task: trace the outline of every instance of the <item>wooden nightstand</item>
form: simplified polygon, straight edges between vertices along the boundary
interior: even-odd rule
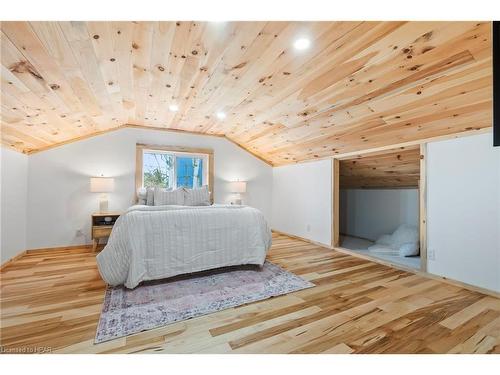
[[[113,227],[116,221],[121,214],[117,212],[107,212],[103,213],[95,213],[91,215],[91,235],[93,247],[93,251],[95,252],[101,238],[106,238],[110,236]]]

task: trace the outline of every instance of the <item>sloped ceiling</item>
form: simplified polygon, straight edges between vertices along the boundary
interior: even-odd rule
[[[32,152],[127,124],[211,134],[223,135],[274,165],[278,165],[492,126],[492,60],[489,22],[99,22],[3,22],[1,26],[1,105],[2,143],[21,151]],[[310,48],[298,52],[292,44],[301,36],[311,40]],[[224,111],[228,116],[221,121],[215,114]],[[180,107],[177,112],[168,111],[171,103]]]

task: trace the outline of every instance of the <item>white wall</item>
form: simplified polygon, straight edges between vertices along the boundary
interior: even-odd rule
[[[340,232],[346,234],[367,239],[374,241],[382,234],[389,234],[395,231],[400,224],[409,224],[418,226],[419,214],[419,204],[418,189],[341,189],[340,194]]]
[[[332,161],[328,159],[314,162],[309,162],[273,168],[272,228],[279,231],[309,239],[330,246],[332,237]]]
[[[25,155],[1,146],[1,179],[0,183],[1,195],[0,205],[1,215],[1,264],[17,255],[26,249],[26,232],[27,204],[26,200],[27,194],[27,189],[28,157]]]
[[[432,273],[500,292],[500,147],[492,148],[492,133],[427,144],[427,214],[428,258],[434,253],[434,260],[428,259],[428,271]]]
[[[136,129],[124,129],[27,156],[1,147],[1,263],[26,249],[88,243],[90,239],[90,213],[97,210],[98,196],[89,192],[89,177],[102,174],[116,178],[116,191],[110,195],[110,209],[123,210],[134,202],[135,143],[143,143],[211,148],[215,150],[215,202],[227,202],[232,198],[226,182],[238,179],[248,181],[246,203],[262,210],[274,229],[330,245],[332,236],[331,197],[332,168],[331,159],[273,168],[264,163],[222,138]],[[429,272],[500,292],[500,148],[492,148],[491,133],[428,144],[427,167],[427,213],[428,250],[436,258],[427,260]],[[408,190],[393,190],[387,191],[365,190],[356,194],[417,194]],[[383,208],[394,208],[394,203],[387,204],[387,198],[380,196],[367,199]],[[375,234],[360,232],[356,223],[354,233],[362,237],[375,238]],[[375,231],[387,233],[394,229],[388,226]],[[76,229],[83,229],[84,237],[76,237]],[[362,210],[371,213],[376,211],[373,206]],[[394,218],[401,214],[401,209],[393,211]]]
[[[215,203],[227,203],[234,197],[229,193],[227,182],[237,180],[248,181],[247,192],[243,198],[245,203],[260,209],[269,220],[271,215],[272,168],[235,145],[223,138],[130,128],[119,130],[31,155],[29,159],[28,186],[28,203],[29,207],[27,249],[90,243],[90,214],[98,210],[98,194],[89,193],[89,177],[102,175],[115,178],[115,191],[109,195],[109,210],[123,210],[133,204],[135,196],[135,143],[210,148],[214,149],[215,182]],[[83,230],[84,236],[75,236],[78,229]]]

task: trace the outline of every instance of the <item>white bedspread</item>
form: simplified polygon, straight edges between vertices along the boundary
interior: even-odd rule
[[[98,268],[103,279],[110,285],[124,285],[129,288],[135,288],[141,281],[158,279],[220,267],[247,264],[263,265],[267,252],[271,245],[271,232],[262,213],[254,208],[243,206],[220,205],[187,207],[188,206],[149,206],[137,205],[129,208],[116,222],[106,246],[97,257]]]

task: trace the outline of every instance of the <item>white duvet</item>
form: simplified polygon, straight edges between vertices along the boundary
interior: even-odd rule
[[[267,252],[271,245],[271,232],[262,213],[254,208],[243,206],[217,205],[209,206],[151,206],[137,205],[129,208],[116,222],[106,246],[97,257],[99,271],[104,281],[113,286],[123,284],[129,288],[134,288],[142,281],[159,279],[221,267],[248,264],[263,265]]]

